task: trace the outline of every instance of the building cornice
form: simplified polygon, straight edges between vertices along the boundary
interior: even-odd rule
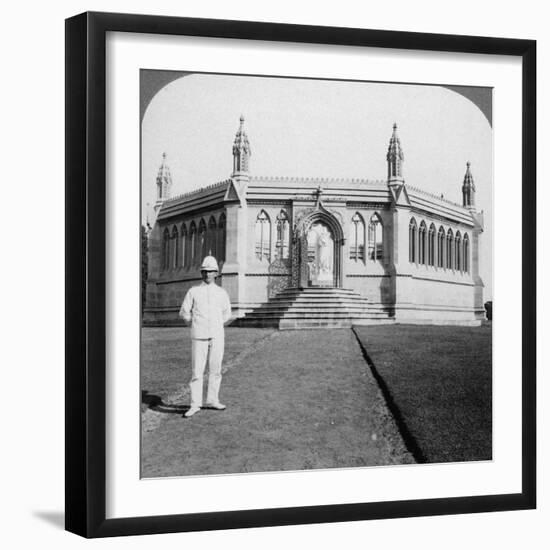
[[[307,186],[316,187],[321,184],[325,187],[330,185],[334,185],[340,187],[347,185],[357,186],[372,185],[386,185],[386,181],[381,179],[375,180],[360,178],[338,178],[316,177],[304,177],[282,176],[250,176],[250,183],[252,184],[256,183],[263,184],[275,183],[290,184],[306,184]]]

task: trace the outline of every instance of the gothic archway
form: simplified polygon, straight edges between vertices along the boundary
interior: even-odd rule
[[[292,264],[292,286],[302,288],[316,283],[323,282],[318,286],[330,286],[341,287],[343,279],[342,272],[344,237],[342,225],[334,215],[324,209],[311,209],[298,216],[298,220],[294,228]],[[315,257],[317,261],[326,261],[330,257],[332,285],[326,278],[318,277],[318,273],[312,277],[312,252],[311,247],[313,230],[320,235],[324,232],[326,236],[330,236],[327,242],[331,244],[333,250],[328,250],[326,256],[322,258],[322,251]],[[310,239],[310,247],[308,251],[308,235]],[[315,245],[319,251],[319,245],[316,241]]]

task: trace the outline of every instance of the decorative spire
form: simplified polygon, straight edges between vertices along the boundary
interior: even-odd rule
[[[397,134],[397,124],[394,122],[393,131],[390,141],[386,158],[388,165],[388,183],[398,182],[403,184],[403,172],[402,168],[404,160],[404,155],[401,147],[400,140]]]
[[[235,137],[233,148],[233,176],[243,173],[247,173],[249,170],[249,161],[251,154],[251,150],[247,135],[244,129],[244,115],[240,115],[240,125]]]
[[[463,207],[475,207],[475,187],[474,180],[472,174],[470,170],[470,163],[469,160],[466,164],[467,166],[462,187],[463,199]]]
[[[172,179],[171,175],[170,170],[166,162],[166,153],[164,152],[162,156],[162,162],[160,166],[158,171],[156,180],[157,190],[157,199],[155,205],[155,211],[157,211],[166,199],[170,198],[170,194],[172,183]]]

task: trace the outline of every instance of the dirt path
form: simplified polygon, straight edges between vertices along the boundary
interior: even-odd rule
[[[155,413],[157,421],[142,433],[142,475],[150,477],[347,467],[408,463],[415,462],[404,445],[379,389],[363,357],[359,346],[351,329],[338,330],[290,331],[276,332],[258,342],[250,352],[241,353],[226,372],[222,384],[221,399],[228,407],[225,412],[203,410],[191,419],[184,419],[181,414]]]

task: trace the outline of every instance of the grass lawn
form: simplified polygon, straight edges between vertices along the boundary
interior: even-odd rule
[[[492,459],[492,331],[490,322],[477,327],[428,326],[404,325],[358,327],[354,329],[364,347],[373,366],[373,372],[377,376],[409,447],[419,462],[437,462],[487,460]]]
[[[154,477],[351,467],[411,463],[415,461],[407,450],[376,382],[362,355],[359,344],[351,330],[274,331],[269,329],[226,328],[226,372],[222,381],[220,399],[228,406],[225,411],[202,410],[189,420],[181,415],[187,408],[189,397],[180,391],[189,381],[190,344],[185,329],[150,328],[143,331],[142,389],[150,392],[143,395],[141,472],[143,477]],[[147,399],[153,394],[161,399],[164,406]]]
[[[187,386],[190,377],[191,351],[190,329],[185,327],[165,328],[142,328],[141,389],[146,402],[164,399],[173,394],[182,393],[182,388]],[[250,328],[226,328],[226,337],[224,359],[224,364],[231,363],[243,349],[250,349],[266,338],[270,336],[274,329]],[[232,336],[236,330],[239,335],[238,339]]]

